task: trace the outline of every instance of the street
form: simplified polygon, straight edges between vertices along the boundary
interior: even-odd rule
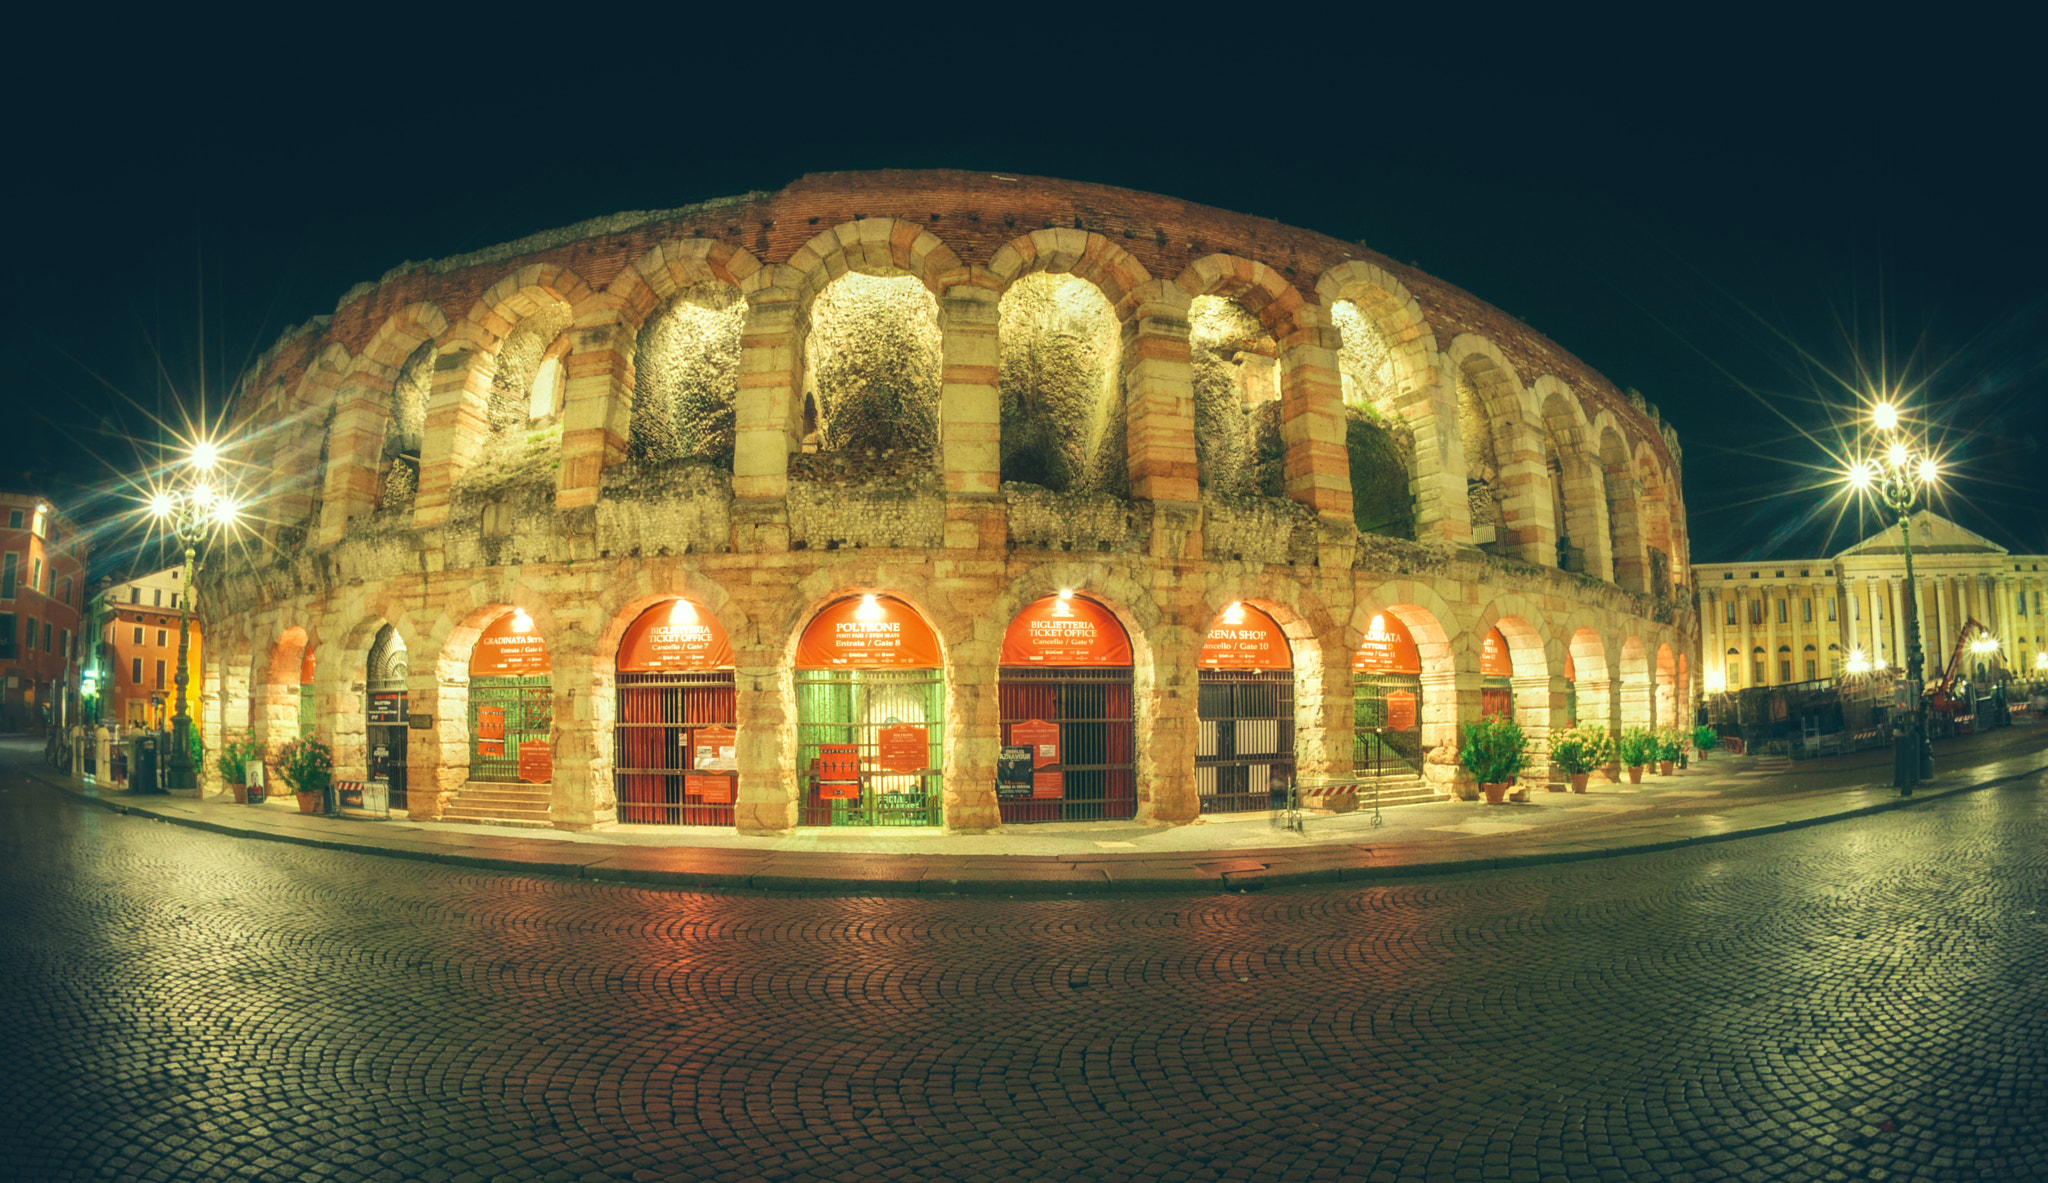
[[[1718,845],[1513,872],[1481,872],[1385,886],[1032,899],[720,895],[525,877],[244,839],[110,813],[24,775],[40,748],[12,739],[0,751],[0,1174],[24,1180],[610,1180],[2035,1179],[2048,1177],[2048,797],[2040,777],[1895,812]]]

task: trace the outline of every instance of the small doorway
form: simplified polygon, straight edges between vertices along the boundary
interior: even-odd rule
[[[1511,679],[1513,672],[1512,656],[1498,627],[1490,628],[1482,643],[1480,670],[1481,674],[1481,717],[1500,716],[1510,720],[1514,718],[1513,689]]]
[[[1065,592],[1028,604],[1012,621],[1004,637],[998,686],[1003,745],[1013,750],[1015,775],[998,781],[998,806],[1004,824],[1058,821],[1127,820],[1136,816],[1131,650],[1127,633],[1106,606],[1085,597]]]
[[[1421,722],[1423,703],[1419,651],[1407,627],[1391,613],[1374,614],[1354,658],[1354,769],[1360,774],[1420,775],[1422,768]]]
[[[892,597],[869,594],[841,599],[817,613],[799,640],[795,675],[798,723],[798,768],[803,781],[802,825],[935,826],[942,824],[945,681],[937,637],[913,607]]]
[[[1277,793],[1283,795],[1294,771],[1294,682],[1290,648],[1278,624],[1267,614],[1251,605],[1232,603],[1213,621],[1199,658],[1198,691],[1199,736],[1196,757],[1198,805],[1204,815],[1273,809]]]
[[[689,600],[674,599],[650,607],[630,625],[620,644],[617,661],[614,761],[619,822],[640,824],[733,826],[738,774],[734,661],[727,634],[713,613]]]
[[[548,784],[552,782],[552,716],[551,665],[545,641],[524,609],[515,609],[484,628],[471,657],[468,684],[470,748],[468,780],[473,782]]]
[[[371,648],[366,671],[366,728],[367,774],[370,779],[384,778],[389,784],[389,806],[394,809],[407,809],[407,797],[408,665],[406,648],[394,627],[382,626]]]

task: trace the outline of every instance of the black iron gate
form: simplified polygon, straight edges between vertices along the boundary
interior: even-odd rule
[[[1006,824],[1054,821],[1128,820],[1136,816],[1132,671],[1127,667],[1084,667],[1056,668],[1004,666],[999,674],[999,709],[1004,741],[1010,743],[1012,725],[1036,718],[1059,724],[1061,798],[999,799],[1000,818]]]
[[[1200,811],[1205,814],[1256,811],[1275,808],[1276,794],[1283,794],[1294,772],[1294,681],[1292,671],[1239,671],[1202,669],[1199,674],[1198,701],[1200,732],[1196,757],[1197,788]]]
[[[797,670],[798,771],[803,784],[802,825],[934,826],[942,824],[942,788],[944,681],[940,670]],[[924,767],[908,771],[884,771],[883,731],[908,726],[926,729]],[[857,761],[857,785],[846,798],[825,795],[835,791],[819,773],[833,747],[852,747]]]
[[[548,674],[525,676],[472,676],[469,680],[470,781],[519,782],[519,745],[524,742],[552,743],[552,697]]]
[[[703,728],[736,729],[734,676],[731,671],[691,672],[661,671],[618,674],[614,756],[618,817],[622,823],[733,826],[737,771],[705,767],[697,736]]]
[[[1422,768],[1421,724],[1423,699],[1419,676],[1408,674],[1360,673],[1354,675],[1354,768],[1361,770],[1380,768],[1394,775],[1421,774]]]

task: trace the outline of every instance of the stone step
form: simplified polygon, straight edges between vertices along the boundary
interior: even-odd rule
[[[552,793],[551,786],[520,783],[472,781],[451,801],[441,816],[445,821],[533,828],[550,827],[549,809]]]

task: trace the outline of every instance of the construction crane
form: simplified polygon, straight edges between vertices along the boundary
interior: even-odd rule
[[[1993,639],[1989,629],[1973,617],[1966,620],[1959,630],[1952,652],[1941,679],[1931,690],[1933,709],[1947,715],[1970,712],[1975,704],[1957,704],[1953,697],[1954,686],[1963,670],[1965,654],[1971,651],[1973,636],[1980,635],[1987,640]]]

